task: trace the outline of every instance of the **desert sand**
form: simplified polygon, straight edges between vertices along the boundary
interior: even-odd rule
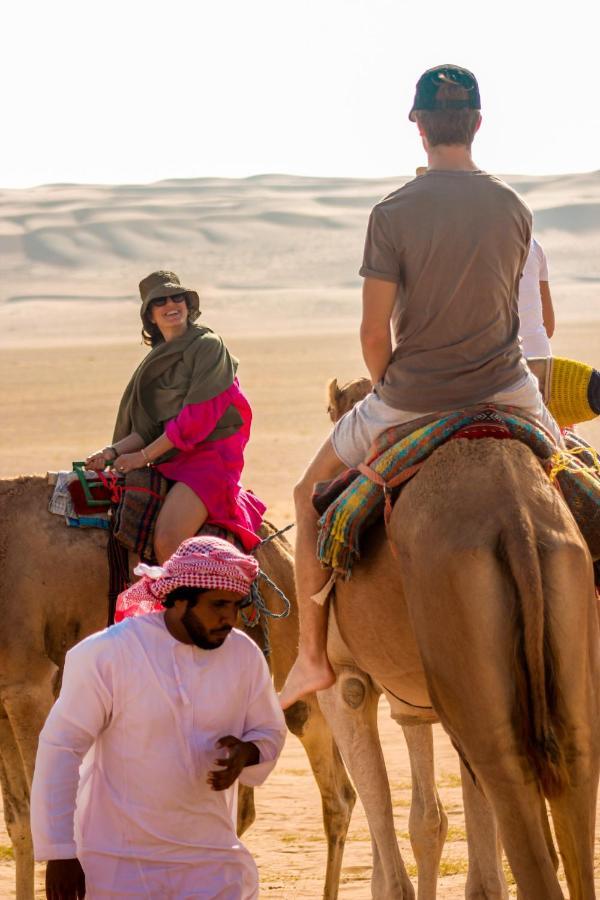
[[[268,502],[270,519],[280,525],[293,521],[291,487],[329,429],[324,400],[326,379],[334,375],[343,381],[364,374],[357,334],[360,306],[359,268],[368,210],[374,201],[406,180],[402,178],[377,181],[309,179],[275,175],[240,180],[202,179],[116,187],[57,185],[19,191],[0,191],[0,250],[4,264],[0,291],[0,377],[3,388],[1,402],[0,478],[63,468],[108,441],[120,392],[144,350],[140,345],[136,284],[151,268],[170,267],[201,293],[203,321],[222,334],[240,361],[239,376],[255,410],[253,437],[248,449],[245,483]],[[587,175],[509,179],[535,210],[535,233],[548,254],[557,318],[554,352],[600,366],[600,269],[596,252],[600,238],[600,172]],[[325,861],[319,798],[300,743],[290,735],[281,760],[269,783],[257,793],[258,819],[245,839],[260,867],[263,895],[275,898],[319,898]],[[442,730],[436,727],[438,785],[451,822],[439,892],[441,899],[464,897],[466,846],[456,756]],[[380,711],[382,738],[393,791],[399,841],[408,864],[414,864],[406,831],[410,793],[408,760],[400,730],[390,721],[383,703]],[[369,897],[370,849],[365,816],[357,803],[346,849],[340,898],[365,900]],[[13,868],[6,831],[0,835],[0,898],[13,896]],[[600,447],[600,419],[581,427],[582,433]],[[37,892],[43,897],[41,867]]]

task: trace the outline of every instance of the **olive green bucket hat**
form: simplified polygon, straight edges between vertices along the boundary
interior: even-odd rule
[[[190,321],[195,321],[200,315],[200,305],[198,293],[182,285],[178,277],[173,271],[159,270],[150,274],[140,281],[139,288],[142,304],[140,312],[140,317],[144,315],[152,301],[164,297],[168,297],[185,293],[189,314]]]

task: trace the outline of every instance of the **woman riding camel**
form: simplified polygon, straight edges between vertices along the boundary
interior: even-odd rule
[[[220,525],[237,535],[248,551],[260,541],[256,534],[266,506],[240,486],[240,478],[244,463],[243,452],[249,438],[252,412],[236,378],[237,361],[229,352],[221,338],[208,328],[193,324],[200,314],[198,292],[182,286],[174,272],[156,270],[140,282],[142,333],[143,342],[152,348],[134,373],[121,399],[111,445],[90,455],[85,462],[88,469],[103,470],[110,462],[120,475],[152,464],[172,484],[159,513],[154,534],[155,555],[161,564],[174,552],[183,540],[194,535],[206,521]]]

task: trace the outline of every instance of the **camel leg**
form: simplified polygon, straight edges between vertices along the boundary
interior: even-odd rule
[[[3,715],[0,719],[0,775],[6,827],[13,846],[16,868],[16,900],[32,900],[34,893],[34,864],[33,849],[29,821],[29,792],[22,761],[7,717]]]
[[[469,866],[465,891],[466,900],[507,900],[509,894],[502,866],[502,851],[496,821],[491,807],[481,789],[474,782],[471,774],[461,760],[461,778],[469,861]]]
[[[256,813],[254,799],[254,789],[245,785],[239,784],[238,789],[237,820],[237,833],[240,838],[254,822],[256,818]]]
[[[540,813],[542,820],[547,846],[552,860],[555,872],[558,873],[559,865],[559,860],[554,841],[548,817],[545,797],[540,794],[539,797]],[[520,888],[517,888],[517,900],[528,900],[527,894],[523,892]]]
[[[378,695],[368,677],[355,667],[336,667],[337,681],[332,687],[318,693],[319,702],[362,801],[369,824],[372,842],[373,855],[372,900],[414,900],[415,894],[399,852],[394,826],[391,794],[377,727]]]
[[[553,858],[548,849],[543,818],[540,810],[539,793],[534,782],[524,777],[516,750],[503,752],[496,747],[490,746],[481,748],[481,737],[479,745],[465,746],[467,758],[474,759],[478,751],[486,755],[481,757],[474,769],[496,813],[500,835],[515,879],[527,900],[564,900],[556,875]],[[452,733],[459,731],[452,728]]]
[[[460,745],[496,814],[500,834],[515,880],[529,900],[562,900],[563,896],[548,848],[539,803],[539,793],[533,775],[524,770],[513,725],[514,707],[512,658],[514,653],[511,621],[507,614],[502,575],[492,553],[456,552],[434,573],[429,558],[416,561],[412,556],[406,567],[407,596],[415,599],[409,607],[427,678],[430,695],[441,722],[451,737],[460,735]],[[440,652],[440,648],[459,646],[467,640],[470,650],[462,658],[459,667],[453,654]],[[483,661],[494,661],[485,668]]]
[[[46,659],[42,677],[37,677],[33,674],[31,680],[24,685],[13,685],[0,689],[0,699],[6,711],[21,758],[29,788],[32,781],[39,735],[48,714],[54,702],[54,685],[58,669],[54,664]]]
[[[571,900],[586,900],[595,896],[594,877],[594,853],[596,802],[598,777],[580,777],[577,771],[579,761],[572,761],[573,783],[562,795],[550,800],[553,821],[563,862]]]
[[[291,732],[299,737],[306,752],[321,795],[324,827],[328,848],[326,873],[323,900],[335,900],[338,895],[340,875],[347,832],[355,802],[356,796],[330,729],[319,706],[315,695],[311,694],[285,711],[286,721]]]
[[[54,691],[58,670],[52,662],[45,658],[41,659],[31,654],[27,678],[20,684],[3,684],[0,688],[0,702],[6,715],[1,721],[0,751],[2,755],[2,788],[4,797],[9,796],[9,805],[14,822],[6,824],[15,849],[17,889],[18,900],[30,900],[33,896],[33,860],[29,816],[29,795],[34,768],[39,734],[54,700]],[[19,667],[13,665],[8,657],[4,662],[6,672],[18,671]]]
[[[412,776],[412,794],[409,821],[409,833],[418,873],[418,900],[435,900],[436,896],[440,860],[447,832],[448,820],[437,791],[435,781],[433,739],[432,725],[428,724],[408,724],[402,726],[408,749]]]
[[[564,732],[563,745],[569,772],[568,784],[562,792],[549,800],[556,837],[563,863],[571,900],[582,900],[594,897],[594,853],[596,806],[600,760],[600,732],[598,725],[600,714],[597,689],[600,666],[598,650],[597,604],[590,567],[586,569],[578,553],[563,548],[546,554],[544,576],[552,587],[547,593],[553,643],[559,660],[561,711]],[[566,611],[564,599],[571,592],[582,599],[575,615]]]

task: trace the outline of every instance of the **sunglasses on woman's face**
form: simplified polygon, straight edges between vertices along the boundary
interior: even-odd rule
[[[152,300],[151,303],[152,306],[159,307],[165,306],[168,300],[171,300],[175,303],[181,303],[185,301],[186,297],[185,293],[174,295],[167,297],[162,297]]]

